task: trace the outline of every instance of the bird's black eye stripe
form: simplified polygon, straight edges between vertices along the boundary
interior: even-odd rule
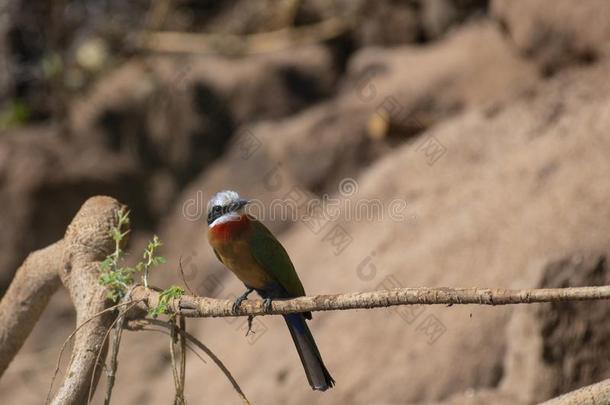
[[[213,205],[208,214],[208,224],[225,214],[235,211],[244,205],[234,202],[224,206],[218,205]]]
[[[223,210],[221,206],[219,205],[214,205],[208,214],[208,224],[211,224],[212,222],[223,214]]]

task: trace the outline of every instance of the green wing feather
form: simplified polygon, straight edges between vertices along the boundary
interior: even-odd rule
[[[219,261],[224,264],[224,261],[223,261],[221,256],[219,254],[216,249],[213,248],[213,251]]]
[[[305,295],[304,288],[285,249],[269,230],[259,221],[252,219],[252,224],[254,228],[251,241],[251,253],[260,266],[271,274],[281,286],[285,288],[290,295],[296,297]]]

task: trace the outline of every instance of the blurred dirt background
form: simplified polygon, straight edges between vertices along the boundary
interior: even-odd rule
[[[240,283],[216,261],[206,242],[205,203],[214,191],[229,188],[266,203],[288,196],[311,199],[327,195],[348,202],[377,199],[383,203],[384,217],[369,222],[340,215],[324,223],[267,221],[288,250],[309,294],[346,292],[403,286],[530,287],[610,284],[610,1],[534,0],[376,0],[90,1],[0,0],[0,295],[27,254],[62,237],[66,226],[86,197],[106,193],[129,205],[132,215],[131,253],[136,257],[154,232],[162,238],[168,263],[153,275],[154,285],[182,284],[176,272],[181,258],[189,286],[200,295],[228,297],[242,292]],[[257,318],[254,335],[244,337],[245,319],[189,320],[189,328],[223,360],[254,404],[530,404],[610,377],[610,304],[598,302],[495,308],[457,306],[318,313],[310,325],[338,386],[325,394],[310,391],[282,319]],[[56,296],[0,383],[0,403],[39,405],[46,394],[60,346],[74,327],[74,314],[64,290]],[[167,342],[162,334],[127,333],[121,350],[115,403],[168,404],[174,395]],[[185,386],[191,404],[236,404],[240,401],[217,367],[190,356]]]

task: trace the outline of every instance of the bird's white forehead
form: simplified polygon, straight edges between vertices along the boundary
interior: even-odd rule
[[[240,198],[237,192],[230,190],[225,190],[215,194],[210,200],[207,207],[208,211],[214,206],[218,205],[221,206],[226,206]]]

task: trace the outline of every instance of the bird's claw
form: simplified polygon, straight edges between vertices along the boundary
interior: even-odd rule
[[[244,293],[236,298],[232,306],[232,313],[236,315],[239,311],[241,303],[244,301],[253,290],[253,289],[248,288]]]
[[[264,312],[271,312],[272,306],[272,299],[270,298],[265,298],[263,301],[263,308]]]
[[[254,317],[253,315],[249,315],[248,318],[248,326],[247,331],[245,335],[246,337],[251,333],[255,334],[254,333],[256,332],[252,330],[252,325]]]
[[[239,297],[234,301],[234,302],[232,306],[232,313],[235,314],[239,312],[240,306],[244,299],[245,298]]]

